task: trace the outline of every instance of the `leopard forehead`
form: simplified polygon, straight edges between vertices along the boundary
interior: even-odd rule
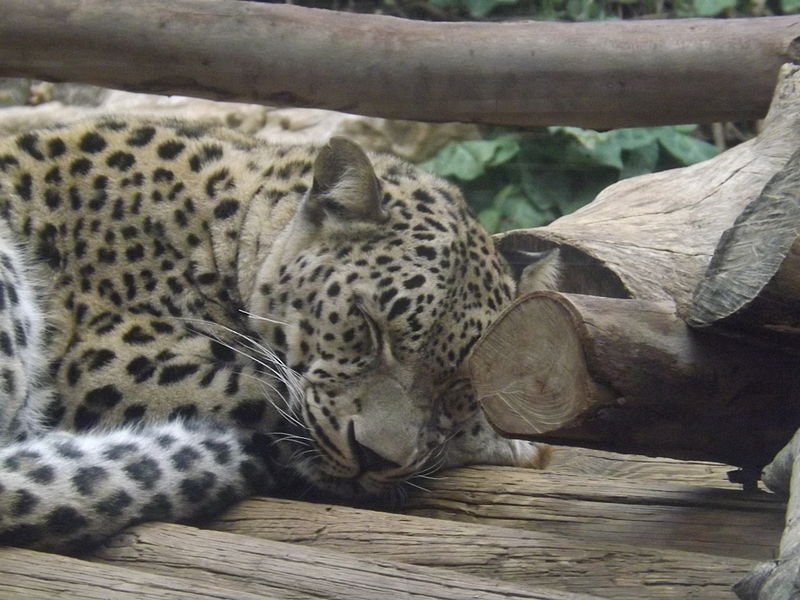
[[[290,325],[271,328],[272,340],[287,348],[290,367],[323,380],[349,377],[370,361],[371,340],[368,318],[374,319],[397,359],[419,361],[443,380],[455,371],[479,336],[512,294],[512,283],[488,235],[475,219],[457,188],[441,179],[388,155],[369,155],[378,183],[383,222],[368,228],[346,227],[330,236],[313,237],[301,250],[284,258],[275,279],[259,281],[255,312],[279,318]]]

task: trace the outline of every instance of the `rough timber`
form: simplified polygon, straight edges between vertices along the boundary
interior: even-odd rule
[[[783,505],[765,492],[745,493],[726,482],[724,466],[707,463],[687,463],[569,449],[555,449],[552,471],[477,467],[448,472],[429,482],[429,491],[414,493],[403,513],[263,498],[246,501],[215,521],[194,527],[162,524],[145,525],[127,530],[94,555],[73,558],[9,548],[0,549],[0,598],[287,598],[360,599],[391,598],[481,599],[670,598],[731,598],[733,585],[758,561],[770,559],[783,525]]]

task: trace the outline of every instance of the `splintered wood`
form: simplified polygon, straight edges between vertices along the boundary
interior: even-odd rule
[[[687,321],[696,328],[714,326],[721,330],[740,330],[763,335],[773,334],[778,341],[800,347],[800,202],[800,151],[794,153],[784,167],[772,178],[758,198],[751,202],[739,216],[733,226],[725,232],[719,242],[706,274],[697,287]]]

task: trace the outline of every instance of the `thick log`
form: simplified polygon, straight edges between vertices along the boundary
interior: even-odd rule
[[[404,510],[407,514],[555,534],[575,539],[648,548],[680,550],[721,556],[766,560],[771,557],[783,526],[784,504],[773,495],[762,492],[753,493],[696,486],[673,485],[644,480],[633,486],[628,480],[547,472],[513,468],[474,467],[447,472],[446,477],[429,482],[429,492],[412,494]]]
[[[557,288],[562,291],[625,298],[673,301],[682,317],[688,312],[695,288],[704,275],[720,237],[751,201],[759,196],[767,182],[782,168],[800,145],[800,66],[785,65],[762,131],[757,138],[725,152],[712,159],[689,167],[651,174],[620,181],[601,192],[593,202],[545,227],[511,232],[498,237],[498,244],[502,251],[561,249],[562,276]]]
[[[345,553],[311,548],[239,535],[168,524],[149,524],[130,529],[116,537],[91,558],[110,565],[124,566],[150,573],[170,574],[175,572],[200,583],[208,582],[270,597],[354,600],[400,597],[412,599],[474,600],[590,600],[595,596],[544,590],[537,586],[525,589],[514,585],[441,570],[353,556]]]
[[[686,322],[696,327],[714,326],[718,330],[743,330],[773,338],[800,347],[800,237],[797,232],[800,225],[800,151],[797,151],[770,181],[759,196],[745,208],[732,227],[722,235],[706,273],[696,289]]]
[[[304,503],[288,500],[260,498],[242,503],[211,524],[212,528],[238,534],[341,551],[356,555],[453,570],[465,574],[506,581],[529,588],[542,586],[624,600],[684,599],[697,596],[705,599],[730,598],[730,587],[753,566],[750,560],[673,551],[651,549],[615,543],[594,542],[538,532],[448,521],[329,505]]]
[[[800,20],[797,16],[734,20],[680,20],[585,23],[423,23],[383,16],[345,14],[288,6],[221,0],[142,0],[126,3],[110,0],[3,0],[0,24],[0,75],[83,82],[135,91],[189,95],[215,99],[324,108],[383,117],[439,121],[450,120],[527,126],[552,124],[609,127],[750,119],[764,116],[779,66],[800,57]]]
[[[252,594],[214,582],[203,582],[193,579],[184,578],[174,572],[168,575],[163,575],[106,565],[101,565],[68,557],[12,548],[2,548],[0,552],[0,598],[10,600],[52,600],[56,598],[63,600],[183,600],[195,600],[199,598],[226,600],[262,600],[269,597]]]
[[[781,538],[778,559],[760,564],[746,577],[736,585],[736,594],[743,600],[779,600],[796,597],[800,584],[800,429],[788,444],[777,454],[775,458],[764,470],[762,479],[770,489],[788,499],[786,514],[786,525]]]
[[[800,358],[778,348],[694,332],[674,314],[671,303],[541,292],[519,298],[494,323],[474,348],[469,362],[475,393],[489,420],[502,434],[561,444],[570,444],[628,453],[722,462],[756,470],[768,462],[800,425]]]

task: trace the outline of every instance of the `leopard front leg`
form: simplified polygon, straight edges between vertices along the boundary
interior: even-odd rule
[[[447,444],[442,467],[446,468],[477,464],[484,464],[536,468],[546,468],[552,451],[549,445],[522,440],[505,438],[495,431],[486,418],[475,397],[472,388],[465,382],[454,389],[451,396],[444,399],[443,416],[452,431]]]
[[[173,423],[84,434],[53,432],[36,439],[12,445],[0,450],[0,543],[73,553],[84,552],[126,526],[145,521],[162,520],[184,522],[212,515],[252,493],[256,484],[270,483],[262,464],[247,453],[234,431],[201,421],[187,422],[178,420]]]
[[[0,543],[71,552],[82,551],[132,523],[155,520],[183,522],[206,517],[257,491],[269,491],[274,482],[261,445],[252,443],[263,433],[269,433],[280,413],[271,409],[270,379],[259,371],[259,364],[235,351],[233,345],[198,333],[182,322],[139,317],[131,319],[108,313],[97,319],[84,337],[73,342],[53,374],[60,394],[41,410],[45,433],[0,450]]]

